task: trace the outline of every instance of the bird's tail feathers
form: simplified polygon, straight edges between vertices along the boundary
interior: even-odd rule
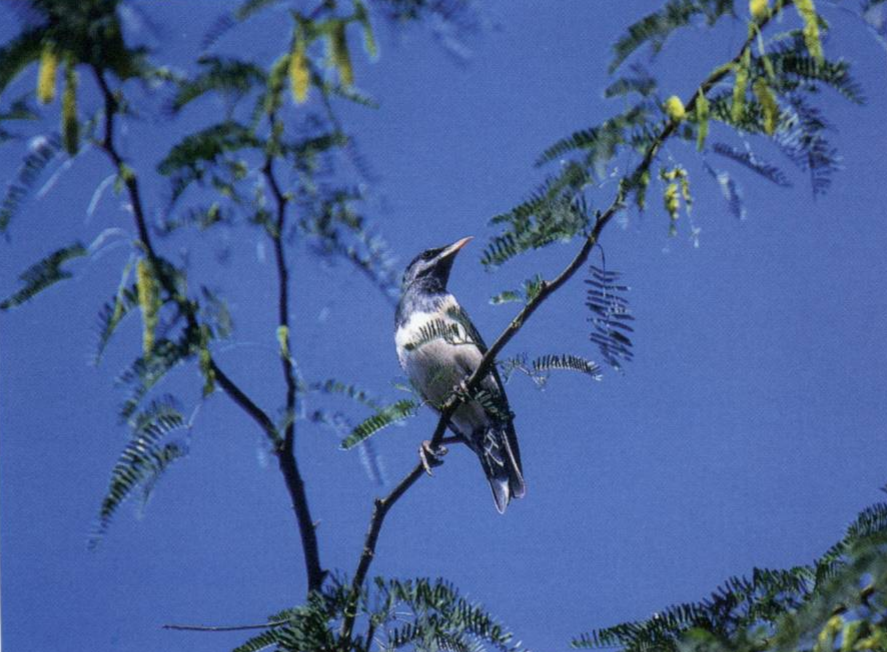
[[[522,498],[526,493],[526,485],[520,467],[509,444],[505,432],[498,428],[492,428],[485,433],[483,450],[480,455],[484,472],[490,485],[497,510],[500,514],[504,514],[507,506],[512,498]]]

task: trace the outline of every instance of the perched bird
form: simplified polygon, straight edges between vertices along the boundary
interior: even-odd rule
[[[453,295],[447,291],[447,283],[456,254],[472,239],[467,237],[447,246],[425,251],[413,260],[404,273],[402,292],[395,319],[397,352],[400,364],[417,390],[438,412],[453,392],[465,392],[465,382],[478,367],[486,350],[485,344]],[[448,426],[455,436],[444,442],[464,442],[477,454],[492,491],[497,510],[503,514],[510,499],[523,497],[526,491],[517,440],[503,385],[494,366],[471,399],[461,404],[451,417]],[[432,450],[428,441],[419,452],[427,470],[440,462],[439,458],[447,449]]]

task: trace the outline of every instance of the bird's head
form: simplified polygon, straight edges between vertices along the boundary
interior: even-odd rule
[[[447,246],[427,250],[418,255],[407,267],[403,279],[403,291],[413,287],[430,292],[445,292],[452,265],[456,255],[473,237],[469,236],[461,239]]]

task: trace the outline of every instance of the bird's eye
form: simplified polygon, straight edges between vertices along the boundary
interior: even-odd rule
[[[421,256],[423,260],[430,260],[435,257],[436,252],[432,250],[428,250],[430,251],[425,251]]]

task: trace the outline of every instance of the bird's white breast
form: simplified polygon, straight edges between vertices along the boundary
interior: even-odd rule
[[[442,404],[457,385],[478,366],[482,356],[477,346],[471,339],[463,325],[448,313],[459,310],[458,302],[451,296],[447,296],[439,309],[433,312],[417,311],[412,313],[409,318],[396,332],[395,339],[399,361],[410,380],[423,397],[436,406]],[[423,329],[427,332],[435,327],[435,321],[442,322],[452,333],[445,338],[440,337],[421,343]]]

